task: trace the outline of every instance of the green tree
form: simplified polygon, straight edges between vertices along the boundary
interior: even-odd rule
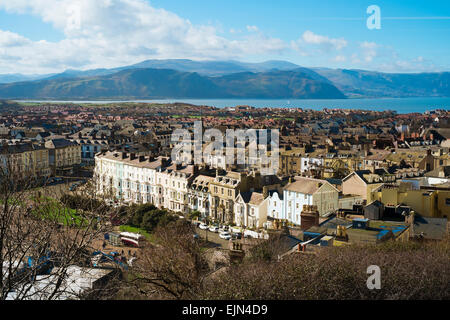
[[[189,215],[190,219],[193,220],[198,220],[201,216],[201,212],[197,210],[192,211]]]

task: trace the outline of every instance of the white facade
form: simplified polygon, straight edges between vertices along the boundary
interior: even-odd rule
[[[283,196],[284,202],[284,210],[288,221],[294,224],[299,225],[301,224],[301,213],[303,209],[303,205],[313,205],[313,196],[310,194],[306,194],[298,192],[292,191],[284,190]]]
[[[161,182],[162,188],[164,191],[164,207],[172,211],[184,213],[188,213],[188,185],[190,181],[191,175],[166,168],[167,169],[160,171],[157,175]]]
[[[161,207],[163,202],[162,198],[161,189],[156,183],[157,161],[151,163],[147,163],[136,161],[125,161],[120,156],[116,158],[110,156],[113,153],[108,153],[109,156],[96,156],[95,161],[95,175],[98,193],[111,198],[122,202],[139,203],[151,203]]]
[[[272,218],[274,219],[285,220],[287,219],[285,212],[285,208],[284,204],[283,197],[279,195],[279,193],[275,191],[267,197],[267,215]]]
[[[263,199],[262,194],[254,192],[250,194],[246,193],[237,195],[233,208],[234,212],[234,222],[237,226],[241,227],[250,228],[262,228],[267,221],[267,201]]]
[[[322,158],[302,157],[301,158],[301,172],[303,173],[320,167],[323,166],[324,162],[324,159]]]

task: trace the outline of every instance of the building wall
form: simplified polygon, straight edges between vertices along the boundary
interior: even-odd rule
[[[304,205],[313,205],[313,195],[305,194],[297,192],[284,190],[284,196],[283,194],[284,204],[285,208],[284,209],[285,214],[288,221],[296,225],[301,225],[301,214]]]
[[[357,174],[353,174],[353,175],[342,181],[342,193],[345,195],[357,195],[361,196],[364,200],[367,200],[367,185]]]
[[[280,200],[280,198],[278,192],[275,192],[265,200],[267,200],[267,216],[272,217],[270,218],[278,219],[282,220],[287,219],[285,212],[284,200]]]
[[[446,217],[448,220],[450,217],[450,191],[438,191],[438,206],[437,204],[438,217]]]
[[[403,204],[411,207],[411,209],[421,215],[428,217],[437,217],[442,218],[446,216],[447,220],[450,216],[450,191],[446,190],[410,190],[402,192],[397,188],[389,188],[387,189],[382,189],[381,191],[372,193],[372,199],[381,201],[385,205],[395,205]]]
[[[313,205],[316,205],[318,209],[320,215],[323,216],[328,213],[336,211],[339,207],[339,194],[337,190],[329,184],[325,183],[313,196]]]
[[[341,209],[347,209],[351,210],[353,209],[353,205],[358,204],[362,204],[363,200],[363,198],[362,197],[358,195],[359,196],[342,197],[338,199],[338,208]]]

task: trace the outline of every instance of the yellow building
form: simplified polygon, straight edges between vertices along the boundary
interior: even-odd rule
[[[229,172],[225,175],[216,175],[215,179],[210,182],[211,204],[211,214],[214,219],[223,222],[233,222],[234,218],[233,216],[234,206],[234,202],[239,192],[244,192],[249,191],[250,187],[249,178],[244,172]]]
[[[45,147],[49,149],[49,153],[50,165],[55,175],[57,171],[64,172],[71,172],[75,166],[81,165],[81,146],[75,142],[70,141],[65,139],[54,139],[45,142]]]
[[[49,155],[49,151],[42,145],[28,143],[0,146],[0,164],[4,170],[10,172],[13,177],[17,177],[18,179],[33,178],[45,178],[50,176]]]
[[[281,175],[287,176],[294,175],[300,175],[302,172],[302,166],[301,164],[302,158],[305,154],[305,147],[292,148],[291,150],[280,150],[279,173]]]
[[[450,190],[447,188],[438,189],[440,188],[420,189],[414,190],[409,184],[400,184],[400,186],[384,185],[371,192],[370,199],[371,201],[378,200],[388,207],[395,207],[399,205],[404,205],[408,206],[417,213],[425,217],[442,218],[450,218]]]

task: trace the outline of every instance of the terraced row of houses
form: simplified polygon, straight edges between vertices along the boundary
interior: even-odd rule
[[[17,179],[21,180],[26,179],[45,179],[53,175],[66,173],[73,170],[76,166],[81,164],[81,148],[78,144],[65,139],[54,139],[39,143],[25,143],[5,144],[0,146],[0,167],[3,173],[8,173],[12,175]]]
[[[96,155],[96,164],[94,176],[98,194],[117,201],[132,203],[151,203],[160,208],[165,208],[186,215],[194,211],[199,211],[202,217],[219,222],[233,224],[246,227],[263,228],[270,219],[284,220],[295,225],[301,225],[300,215],[304,205],[317,205],[320,215],[326,215],[338,209],[338,191],[335,187],[325,180],[302,177],[298,177],[291,181],[283,188],[281,180],[275,176],[261,176],[257,171],[249,172],[240,172],[217,170],[211,170],[207,166],[183,165],[172,163],[169,159],[162,157],[155,158],[120,152],[104,152]]]

